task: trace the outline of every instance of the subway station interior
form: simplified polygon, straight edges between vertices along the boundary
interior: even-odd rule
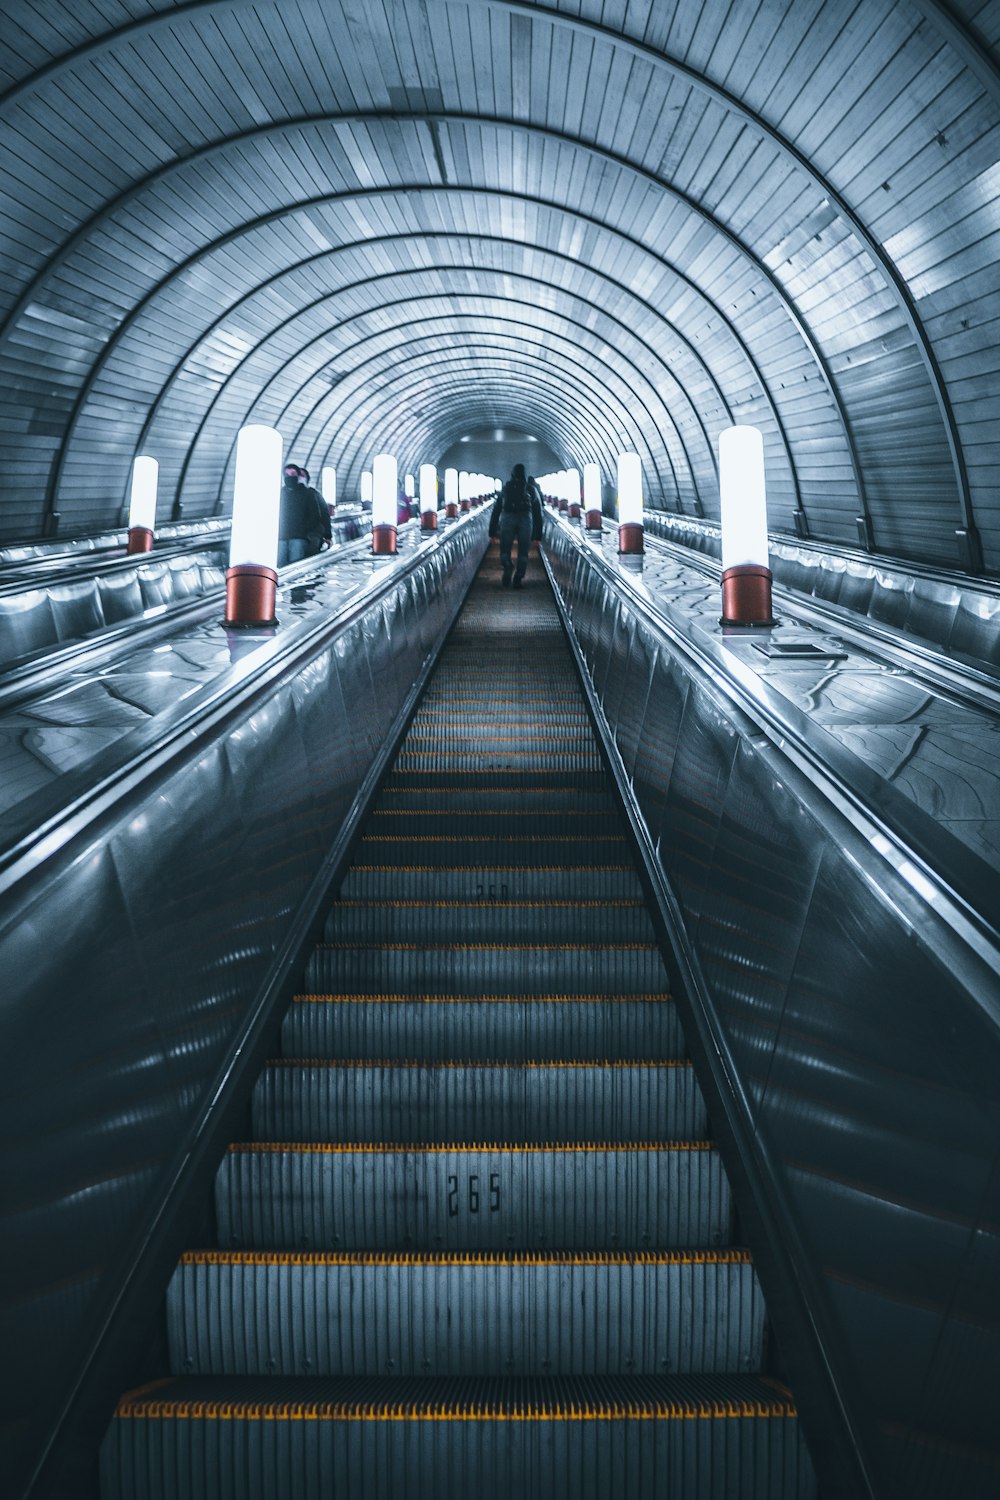
[[[0,0],[0,1350],[0,1490],[15,1500],[997,1500],[1000,1478],[1000,0]]]

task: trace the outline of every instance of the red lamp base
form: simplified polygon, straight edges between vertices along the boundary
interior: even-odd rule
[[[139,554],[152,552],[154,545],[154,533],[151,529],[141,526],[134,526],[129,529],[126,554]]]
[[[276,570],[259,565],[246,564],[230,567],[226,573],[226,593],[225,624],[233,626],[267,626],[276,624],[275,611],[276,590],[278,578]]]
[[[637,523],[626,523],[619,526],[619,541],[618,550],[620,554],[642,554],[644,550],[644,529],[642,525]]]
[[[421,531],[431,531],[438,528],[438,517],[436,511],[426,511],[421,513]]]
[[[374,527],[372,533],[372,553],[378,555],[388,555],[397,553],[397,528],[393,525],[380,525]]]
[[[722,612],[721,623],[728,625],[770,626],[774,624],[772,613],[772,572],[761,565],[743,564],[724,570],[722,574]]]
[[[581,509],[580,504],[575,502],[569,502],[568,515],[570,519],[580,519]]]
[[[602,514],[601,510],[591,509],[586,512],[586,530],[599,531],[602,529]]]
[[[456,502],[447,502],[446,504],[445,511],[446,519],[453,519],[457,517],[458,513],[458,507]]]

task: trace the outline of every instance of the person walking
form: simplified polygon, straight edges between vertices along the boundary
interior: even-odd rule
[[[283,480],[280,499],[277,560],[279,567],[300,560],[308,554],[310,532],[316,525],[315,509],[305,487],[300,482],[299,466],[293,463],[286,463],[283,470]]]
[[[302,466],[298,466],[299,483],[304,489],[314,513],[311,520],[307,534],[307,556],[313,556],[330,546],[332,541],[332,528],[329,508],[318,490],[311,486],[309,470]]]
[[[503,587],[521,588],[526,570],[531,541],[540,541],[542,536],[542,516],[541,497],[537,484],[527,478],[523,464],[515,464],[509,479],[497,498],[490,517],[489,534],[491,538],[499,537],[499,546]],[[515,540],[517,544],[516,569],[511,555]]]

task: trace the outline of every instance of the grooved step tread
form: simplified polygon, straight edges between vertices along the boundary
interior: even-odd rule
[[[688,1376],[653,1376],[561,1376],[548,1381],[540,1377],[436,1377],[284,1378],[279,1399],[272,1383],[258,1377],[171,1377],[125,1394],[116,1410],[117,1419],[226,1420],[304,1419],[315,1420],[561,1420],[575,1422],[594,1420],[791,1419],[798,1415],[790,1391],[769,1376]]]
[[[568,1251],[493,1250],[483,1251],[416,1251],[394,1252],[368,1251],[235,1251],[200,1249],[183,1252],[180,1261],[182,1265],[213,1265],[259,1267],[335,1267],[428,1266],[437,1267],[512,1266],[541,1267],[576,1266],[615,1267],[748,1265],[753,1263],[750,1250],[730,1246],[724,1249]]]

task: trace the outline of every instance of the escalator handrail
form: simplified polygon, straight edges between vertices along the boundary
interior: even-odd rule
[[[155,778],[161,776],[247,710],[255,702],[267,697],[276,682],[299,662],[319,652],[443,546],[465,526],[483,522],[484,511],[472,511],[450,523],[447,530],[424,533],[414,553],[387,558],[386,565],[370,578],[368,585],[332,613],[306,619],[283,630],[259,652],[234,665],[180,703],[121,738],[96,767],[94,763],[63,776],[60,785],[69,789],[69,799],[53,814],[17,836],[0,854],[0,900],[15,900],[18,886],[37,878],[47,861],[85,833],[93,834],[94,825]]]
[[[560,527],[561,534],[642,619],[768,737],[780,753],[805,774],[815,790],[857,829],[878,859],[886,860],[943,916],[959,937],[993,973],[1000,973],[1000,905],[994,868],[818,727],[749,668],[707,636],[693,630],[681,612],[665,602],[645,597],[629,574],[612,566],[602,553],[587,542],[570,522],[548,518]],[[1000,1027],[1000,1016],[986,1010],[993,1024]]]

